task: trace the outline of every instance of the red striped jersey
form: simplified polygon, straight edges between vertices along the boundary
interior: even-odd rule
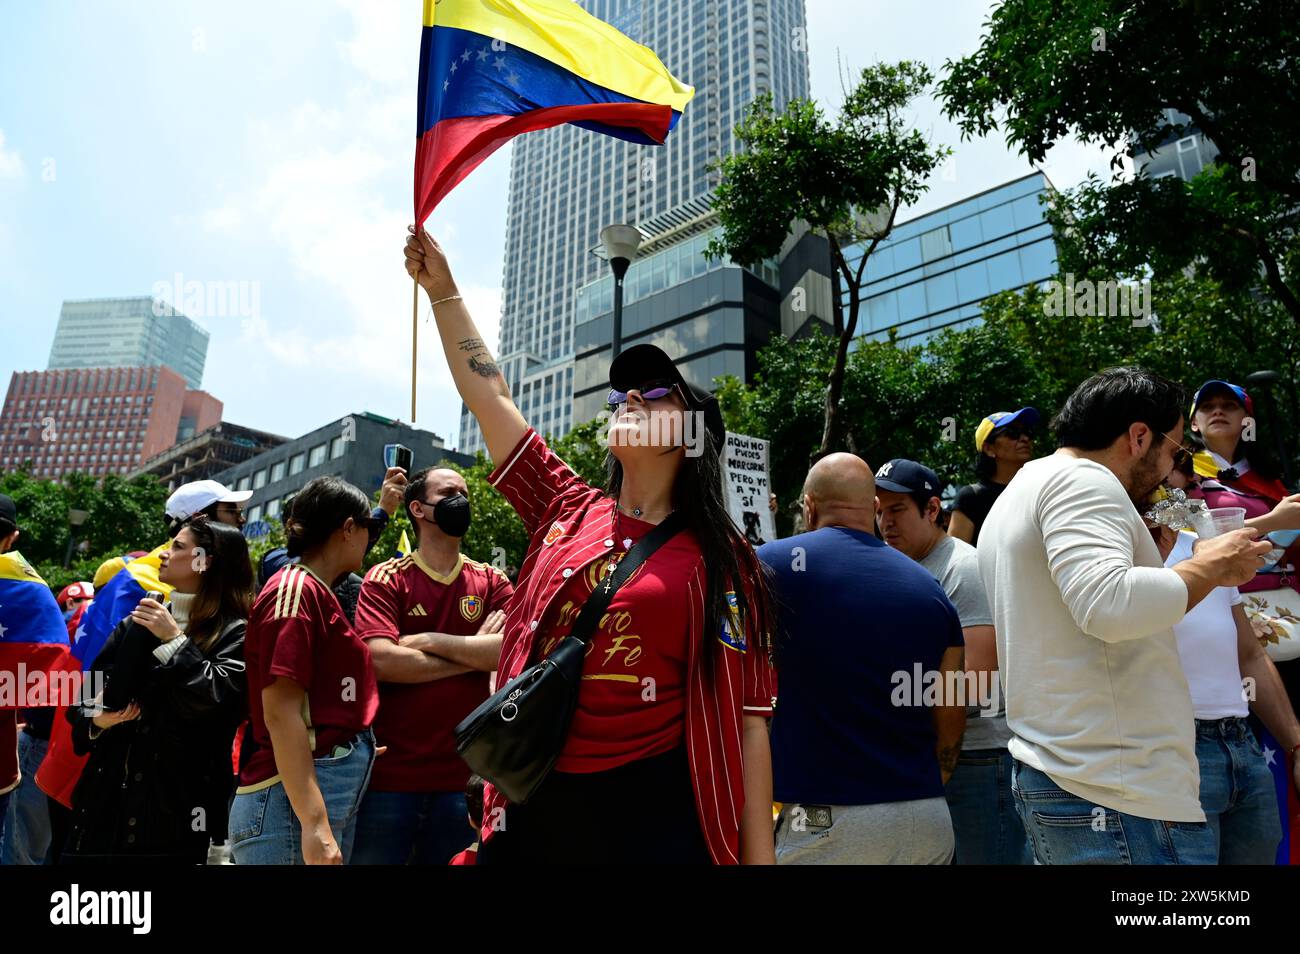
[[[677,595],[685,607],[687,645],[685,726],[684,733],[701,828],[715,864],[739,863],[739,834],[744,795],[742,752],[743,714],[772,715],[777,680],[767,652],[749,635],[758,632],[752,608],[745,619],[719,633],[705,633],[706,572],[702,558],[695,560]],[[514,598],[508,606],[498,686],[519,674],[532,660],[534,646],[566,582],[598,558],[607,559],[623,548],[613,531],[614,501],[582,481],[531,427],[488,479],[514,506],[531,538],[522,567]],[[490,838],[505,799],[489,784],[485,789],[483,838]]]
[[[258,595],[251,612],[244,644],[251,729],[257,747],[240,774],[241,790],[265,787],[279,780],[262,704],[262,690],[278,677],[290,678],[306,690],[304,713],[314,757],[327,756],[336,745],[346,744],[373,722],[378,705],[378,693],[369,651],[354,631],[332,590],[305,566],[287,565],[271,577]]]
[[[453,728],[489,695],[489,672],[469,672],[425,683],[379,682],[380,704],[374,727],[377,743],[388,747],[384,755],[376,760],[369,787],[377,791],[406,792],[463,792],[470,773],[456,751]],[[430,632],[464,635],[476,634],[488,614],[504,608],[514,590],[505,574],[491,566],[460,556],[455,567],[445,576],[434,571],[413,553],[375,565],[367,574],[360,593],[355,618],[356,631],[363,640],[384,639],[397,643],[401,636]]]

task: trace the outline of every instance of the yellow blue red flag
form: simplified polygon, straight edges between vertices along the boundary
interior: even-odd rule
[[[0,670],[13,674],[21,671],[20,666],[29,673],[43,670],[78,669],[69,654],[70,642],[64,618],[55,597],[44,580],[24,557],[17,550],[0,554]]]
[[[642,144],[662,144],[695,91],[675,78],[654,53],[569,0],[425,0],[420,60],[415,189],[416,225],[421,225],[450,190],[507,140],[522,133],[567,123]]]

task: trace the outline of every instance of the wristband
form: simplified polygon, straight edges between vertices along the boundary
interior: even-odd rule
[[[435,307],[440,304],[455,300],[463,300],[461,294],[456,294],[431,302],[431,307]]]

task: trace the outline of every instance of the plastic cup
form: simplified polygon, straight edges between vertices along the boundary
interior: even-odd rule
[[[1234,530],[1245,528],[1245,508],[1229,507],[1227,508],[1213,508],[1208,511],[1208,519],[1203,518],[1197,522],[1195,528],[1199,537],[1208,538],[1224,534]]]

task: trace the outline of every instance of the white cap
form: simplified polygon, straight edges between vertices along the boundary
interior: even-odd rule
[[[253,491],[232,491],[217,481],[208,479],[184,484],[171,494],[166,503],[165,513],[168,518],[185,520],[215,503],[241,503],[252,497]]]

